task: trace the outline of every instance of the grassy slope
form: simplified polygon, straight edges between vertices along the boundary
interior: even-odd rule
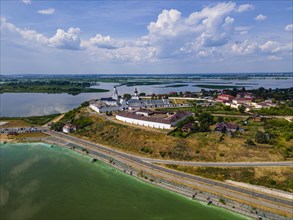
[[[286,191],[293,192],[293,173],[291,167],[248,167],[250,168],[244,167],[233,168],[211,167],[196,167],[177,165],[166,165],[166,167],[189,173],[196,175],[202,176],[208,178],[219,180],[219,181],[232,180],[239,182],[244,182],[255,185],[259,185],[277,189],[285,190]]]
[[[219,141],[221,134],[213,133],[199,133],[191,135],[185,139],[168,136],[164,133],[160,132],[147,130],[113,122],[95,114],[90,114],[83,109],[75,116],[75,120],[81,116],[91,118],[93,124],[78,131],[74,135],[86,137],[92,141],[146,156],[166,159],[187,160],[214,161],[270,161],[283,160],[282,154],[276,149],[270,146],[262,145],[251,147],[249,147],[243,142],[247,139],[225,137],[223,142]],[[150,150],[145,150],[146,148]]]

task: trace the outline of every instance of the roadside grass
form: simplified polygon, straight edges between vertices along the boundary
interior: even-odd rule
[[[218,180],[220,181],[231,180],[239,182],[243,182],[255,185],[258,185],[267,187],[286,191],[293,192],[293,173],[291,167],[235,167],[231,168],[215,167],[199,167],[178,165],[174,165],[162,165],[164,166],[173,169],[207,178]]]
[[[22,133],[14,135],[8,135],[8,138],[15,139],[30,138],[46,137],[50,136],[49,135],[39,132],[35,132],[37,133]]]
[[[35,125],[35,126],[39,125],[37,126],[43,125],[49,122],[61,114],[52,114],[50,115],[38,116],[20,117],[0,117],[0,121],[5,121],[9,123],[0,126],[4,128],[11,127],[22,127]]]

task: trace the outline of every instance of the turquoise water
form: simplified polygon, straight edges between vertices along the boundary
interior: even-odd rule
[[[144,219],[198,219],[202,220],[207,219],[230,219],[237,220],[246,218],[216,207],[208,206],[136,179],[101,162],[91,163],[90,158],[71,151],[67,149],[57,147],[51,148],[44,144],[0,144],[0,156],[1,178],[0,182],[1,198],[1,219],[34,219],[38,220],[43,219]]]

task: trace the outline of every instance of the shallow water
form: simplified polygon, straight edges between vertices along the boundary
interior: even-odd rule
[[[131,219],[198,219],[202,220],[209,219],[230,219],[237,220],[246,218],[216,207],[208,206],[136,179],[101,162],[90,163],[90,158],[66,149],[57,147],[51,148],[44,144],[0,144],[0,158],[1,176],[0,180],[1,200],[1,219],[37,219]]]
[[[78,106],[85,101],[88,101],[92,99],[97,99],[103,97],[108,97],[112,96],[113,86],[117,86],[119,83],[99,83],[99,85],[92,87],[97,88],[107,89],[111,91],[103,93],[84,93],[73,96],[65,93],[61,94],[31,93],[5,93],[0,95],[1,116],[13,117],[46,115],[49,114],[66,112]],[[195,85],[222,85],[246,87],[248,89],[253,89],[261,87],[268,88],[287,88],[292,87],[293,81],[292,77],[285,79],[268,78],[263,79],[253,78],[246,80],[232,80],[216,79],[188,80],[178,83],[173,83],[169,81],[170,84],[152,85],[144,85],[127,87],[126,85],[120,86],[117,88],[120,96],[126,93],[133,94],[135,88],[137,88],[139,92],[143,92],[147,94],[151,94],[153,93],[160,94],[174,92],[183,92],[188,91],[197,92],[203,89]],[[170,85],[178,85],[183,84],[186,86],[178,87],[170,87]],[[205,88],[206,90],[210,89]]]

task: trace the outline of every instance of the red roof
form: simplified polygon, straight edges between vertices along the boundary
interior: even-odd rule
[[[221,94],[217,97],[223,97],[234,98],[234,96],[227,94]]]

